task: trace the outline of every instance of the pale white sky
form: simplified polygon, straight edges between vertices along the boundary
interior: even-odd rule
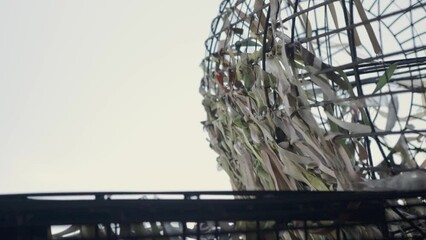
[[[230,186],[225,173],[216,171],[216,154],[210,150],[200,122],[206,118],[197,87],[203,72],[198,66],[204,55],[204,41],[209,35],[211,21],[218,11],[220,0],[202,1],[198,0],[164,1],[130,0],[1,0],[0,5],[0,193],[70,191],[230,190]]]

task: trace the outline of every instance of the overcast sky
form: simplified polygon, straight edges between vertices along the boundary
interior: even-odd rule
[[[70,191],[230,190],[230,186],[224,172],[218,172],[216,166],[216,154],[208,147],[207,136],[200,123],[206,118],[197,87],[202,74],[199,64],[205,53],[204,41],[209,35],[210,23],[217,12],[220,0],[202,1],[198,0],[164,1],[126,0],[1,0],[0,5],[0,193]]]

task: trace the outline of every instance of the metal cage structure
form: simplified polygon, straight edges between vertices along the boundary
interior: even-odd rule
[[[368,192],[381,191],[426,190],[426,30],[426,0],[397,1],[381,0],[223,0],[220,6],[218,15],[211,24],[211,36],[205,41],[206,55],[201,64],[204,74],[199,88],[208,119],[202,123],[209,136],[210,147],[218,153],[217,163],[229,176],[234,190],[327,191],[331,199],[335,191],[351,191]],[[374,239],[377,228],[367,227],[346,235],[346,239]],[[424,218],[424,208],[420,207],[420,212],[408,210],[405,214]],[[297,239],[296,235],[287,236],[279,235],[284,239]],[[304,239],[323,239],[319,236],[309,235]],[[424,198],[417,198],[416,204],[424,205]],[[328,235],[324,239],[334,239],[338,237]],[[371,232],[362,237],[358,232]],[[385,209],[386,215],[394,215]],[[396,236],[385,235],[391,239]],[[424,237],[422,232],[418,237]]]
[[[337,137],[356,150],[354,162],[355,167],[362,175],[364,179],[378,179],[408,171],[425,167],[425,145],[426,121],[425,116],[426,32],[424,28],[426,24],[426,8],[424,0],[397,1],[379,0],[332,0],[324,1],[302,0],[276,1],[254,1],[225,0],[221,3],[218,16],[213,20],[211,27],[211,36],[205,41],[206,57],[202,63],[204,74],[200,88],[201,93],[214,99],[221,99],[234,92],[245,90],[247,83],[238,78],[238,70],[233,62],[245,61],[249,58],[253,65],[257,65],[264,71],[268,72],[268,56],[279,55],[279,47],[284,48],[289,61],[295,65],[301,63],[306,67],[297,69],[296,75],[302,90],[311,95],[303,108],[309,110],[324,133],[333,132],[328,125],[327,109],[331,109],[335,118],[347,122],[362,123],[370,128],[365,131],[350,131],[349,125],[347,129],[340,129]],[[261,83],[266,95],[265,104],[269,112],[280,111],[283,107],[279,100],[279,86]],[[314,76],[323,75],[331,88],[325,90]],[[208,120],[205,125],[207,129],[213,120]],[[351,106],[339,103],[357,103]],[[280,136],[274,136],[277,143]],[[411,161],[403,161],[407,157]]]

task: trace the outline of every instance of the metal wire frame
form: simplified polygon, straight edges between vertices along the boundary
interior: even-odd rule
[[[337,0],[322,1],[304,0],[292,0],[281,4],[280,21],[276,27],[286,26],[285,32],[292,41],[286,45],[290,49],[299,43],[309,49],[329,67],[320,70],[318,74],[343,71],[356,91],[357,100],[388,99],[389,110],[398,108],[398,103],[405,105],[397,110],[397,122],[393,128],[384,130],[377,127],[384,125],[386,118],[380,115],[388,106],[375,108],[363,107],[371,127],[371,133],[365,134],[344,133],[338,138],[345,138],[355,146],[354,140],[361,142],[368,152],[368,162],[356,161],[359,167],[366,170],[367,178],[375,179],[385,176],[376,166],[384,163],[392,174],[411,169],[398,165],[401,157],[396,154],[389,142],[394,143],[399,139],[405,140],[426,135],[426,118],[417,116],[419,112],[426,112],[425,106],[420,104],[425,93],[424,81],[426,74],[426,32],[424,28],[426,24],[426,1],[422,0],[399,1],[367,0],[361,1],[367,15],[367,20],[360,18],[354,10],[355,4],[354,0],[341,1]],[[201,86],[212,95],[216,94],[218,87],[205,79],[223,66],[215,64],[214,58],[223,53],[223,44],[228,43],[236,53],[241,52],[252,53],[259,50],[261,45],[265,45],[265,40],[254,46],[244,46],[244,41],[251,39],[252,35],[263,36],[272,28],[269,1],[265,1],[263,7],[256,12],[253,7],[254,1],[224,0],[220,6],[218,16],[212,21],[210,37],[205,41],[206,57],[203,61],[205,73]],[[332,103],[317,94],[309,106],[311,111],[315,114],[318,123],[326,133],[329,129],[324,118],[324,106]],[[426,157],[425,138],[417,143],[409,142],[408,146],[412,159],[419,161]],[[389,81],[389,87],[373,93],[373,88],[394,62],[399,65]],[[370,43],[365,24],[371,24],[382,51],[377,52]],[[328,4],[333,4],[341,6],[338,14],[340,25],[333,23]],[[259,11],[267,16],[263,27],[258,16]],[[310,18],[311,33],[307,34],[305,18]],[[360,46],[354,46],[357,35],[363,39]],[[334,111],[343,115],[344,109],[334,106]],[[354,101],[348,95],[341,95],[344,101]],[[268,53],[268,49],[263,47],[263,60]],[[310,88],[314,90],[318,88],[312,81]],[[271,111],[277,110],[268,102]],[[265,70],[265,60],[260,64]],[[240,16],[246,16],[249,22]],[[250,33],[255,27],[256,33]],[[236,54],[236,59],[241,58]],[[337,92],[338,87],[334,86]]]
[[[426,191],[408,192],[263,192],[133,192],[65,193],[6,195],[0,196],[0,235],[2,239],[54,239],[50,233],[51,226],[69,224],[77,226],[84,226],[93,230],[91,237],[78,235],[69,236],[65,239],[275,239],[280,239],[291,230],[298,230],[300,239],[308,239],[312,234],[325,233],[335,234],[338,239],[346,239],[346,234],[354,228],[362,226],[376,227],[381,234],[381,239],[424,239],[426,235]],[[145,231],[123,233],[132,225],[145,224]],[[407,214],[409,209],[421,212],[416,215]],[[154,226],[161,229],[158,233],[153,230]]]

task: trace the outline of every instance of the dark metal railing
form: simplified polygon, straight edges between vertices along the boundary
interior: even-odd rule
[[[424,239],[426,235],[426,191],[406,192],[262,192],[123,192],[28,194],[0,196],[0,231],[1,239],[56,239],[66,237],[55,234],[52,230],[57,225],[71,225],[76,226],[74,234],[69,235],[67,239],[284,239],[285,232],[294,231],[298,232],[302,239],[309,239],[310,234],[317,234],[325,232],[334,233],[337,239],[345,239],[345,233],[355,228],[366,227],[377,229],[381,234],[382,239]],[[84,234],[82,229],[91,229],[91,235]],[[414,210],[418,214],[411,214]]]

